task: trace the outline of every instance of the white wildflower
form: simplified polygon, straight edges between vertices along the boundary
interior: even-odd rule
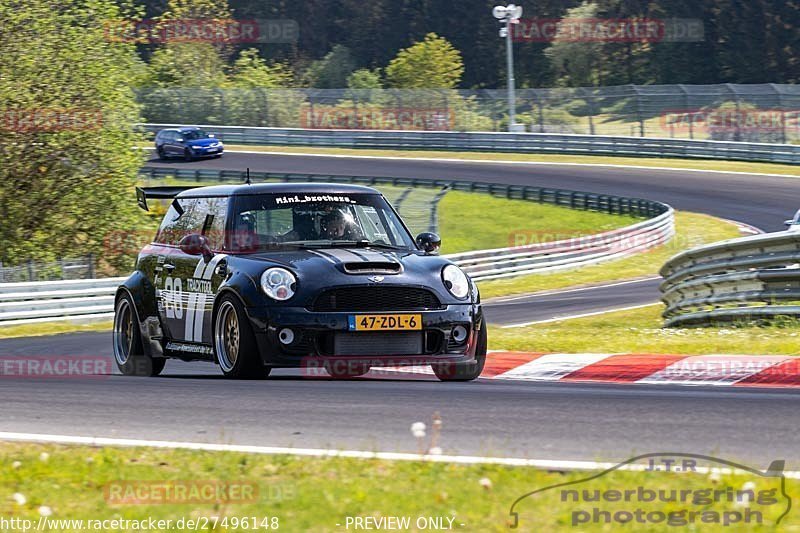
[[[52,509],[48,506],[40,506],[38,510],[40,516],[44,517],[48,517],[52,515],[53,513]]]
[[[484,489],[489,490],[492,488],[492,483],[490,479],[485,477],[479,480],[479,483]]]
[[[412,435],[416,438],[424,438],[426,435],[426,425],[422,422],[416,422],[410,426],[411,431]]]
[[[15,503],[21,506],[26,504],[27,503],[27,499],[23,494],[19,493],[15,493],[12,495],[12,499],[16,502]]]

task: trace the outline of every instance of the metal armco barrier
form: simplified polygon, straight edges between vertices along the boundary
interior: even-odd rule
[[[800,164],[800,145],[639,137],[536,133],[360,130],[293,129],[203,125],[201,128],[213,133],[225,142],[233,144],[334,147],[347,148],[431,150],[524,153],[540,153],[661,157],[752,161],[793,164]],[[152,133],[167,128],[186,126],[173,124],[141,124],[145,130]]]
[[[0,324],[8,325],[69,320],[85,321],[106,319],[110,320],[113,315],[114,294],[117,288],[126,278],[114,278],[15,283],[0,283]]]
[[[525,246],[455,254],[446,256],[458,265],[475,280],[484,280],[514,276],[525,274],[569,269],[619,258],[646,250],[665,243],[673,237],[675,232],[673,209],[668,210],[654,218],[620,229],[599,234]]]
[[[330,182],[436,188],[438,195],[444,189],[485,193],[508,198],[616,214],[627,214],[648,218],[630,226],[604,233],[524,246],[463,253],[445,256],[460,266],[475,280],[484,280],[530,273],[568,269],[623,257],[667,242],[674,234],[674,212],[668,205],[653,201],[567,190],[473,182],[384,177],[259,173],[250,173],[252,181]],[[8,325],[67,320],[75,321],[110,320],[113,315],[113,299],[116,288],[125,278],[0,284],[0,324]],[[200,182],[244,182],[245,172],[234,171],[171,169],[146,167],[141,170],[142,177],[153,179],[169,177]]]
[[[760,320],[783,316],[800,317],[800,233],[785,231],[733,239],[686,251],[670,259],[660,271],[665,279],[661,286],[662,299],[666,306],[664,313],[665,326],[711,325],[715,323]]]

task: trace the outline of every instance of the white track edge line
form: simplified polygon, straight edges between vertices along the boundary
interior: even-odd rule
[[[527,161],[480,159],[441,158],[425,157],[383,156],[361,155],[330,154],[295,152],[270,152],[247,150],[227,150],[223,153],[237,153],[255,155],[279,155],[303,157],[317,157],[386,160],[407,160],[431,162],[444,162],[467,163],[523,165],[542,166],[562,166],[599,167],[625,169],[658,170],[680,172],[692,172],[726,174],[749,176],[759,176],[793,178],[800,178],[800,175],[765,173],[751,173],[747,172],[689,168],[610,164],[596,163],[548,162],[540,161]],[[145,147],[142,149],[153,151],[153,147]],[[607,156],[594,156],[589,153],[588,157],[609,157]],[[627,157],[625,156],[610,156],[614,157]]]
[[[0,432],[0,441],[97,446],[140,447],[167,449],[183,449],[201,451],[215,451],[269,455],[289,455],[313,457],[328,457],[445,463],[466,464],[493,464],[505,466],[523,466],[546,469],[569,470],[604,470],[615,467],[619,463],[586,461],[532,459],[518,458],[466,456],[460,455],[428,455],[394,452],[370,452],[366,451],[241,445],[131,439],[5,432]],[[730,473],[732,469],[698,467],[696,473],[705,474],[713,472]],[[623,465],[619,470],[644,471],[649,467],[644,465]],[[788,471],[783,474],[788,478],[800,479],[800,472]]]
[[[532,325],[549,323],[575,319],[599,315],[621,311],[633,310],[657,305],[661,305],[661,302],[654,302],[652,303],[624,307],[614,308],[591,312],[547,319],[516,324],[502,325],[501,329],[515,328],[524,327]]]
[[[499,303],[504,303],[529,298],[533,298],[537,297],[564,294],[575,292],[579,292],[597,289],[601,289],[651,281],[661,279],[661,276],[650,276],[652,277],[630,279],[622,281],[598,285],[589,285],[575,288],[555,289],[536,292],[520,295],[508,297],[496,297],[484,300],[483,303],[487,305]]]

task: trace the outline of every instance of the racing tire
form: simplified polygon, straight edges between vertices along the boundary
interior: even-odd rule
[[[167,156],[165,152],[164,151],[163,147],[158,147],[157,150],[157,154],[159,159],[162,160],[166,160],[167,158]]]
[[[332,361],[324,363],[324,367],[327,373],[334,379],[350,379],[360,377],[368,373],[371,369],[370,365],[363,364],[350,364],[345,361]]]
[[[118,368],[122,374],[128,376],[153,377],[160,374],[166,363],[166,358],[153,358],[144,353],[136,311],[132,299],[126,291],[116,302],[113,330],[113,346],[114,358]]]
[[[485,320],[481,319],[480,328],[478,335],[478,341],[475,356],[475,361],[468,363],[456,363],[436,365],[431,365],[434,373],[440,381],[446,381],[463,382],[475,380],[481,375],[485,365],[487,349],[487,333]]]
[[[190,162],[194,161],[194,156],[192,152],[188,147],[184,151],[184,159],[186,162]]]
[[[214,319],[213,334],[213,348],[216,361],[226,378],[237,379],[264,379],[270,374],[270,368],[264,366],[261,360],[252,327],[242,305],[237,298],[232,295],[228,294],[221,297]]]

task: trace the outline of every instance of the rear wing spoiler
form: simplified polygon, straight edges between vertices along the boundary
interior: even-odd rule
[[[147,200],[148,198],[155,199],[172,199],[182,192],[195,188],[191,186],[162,186],[160,187],[136,187],[136,193],[138,206],[145,211],[148,211]]]

